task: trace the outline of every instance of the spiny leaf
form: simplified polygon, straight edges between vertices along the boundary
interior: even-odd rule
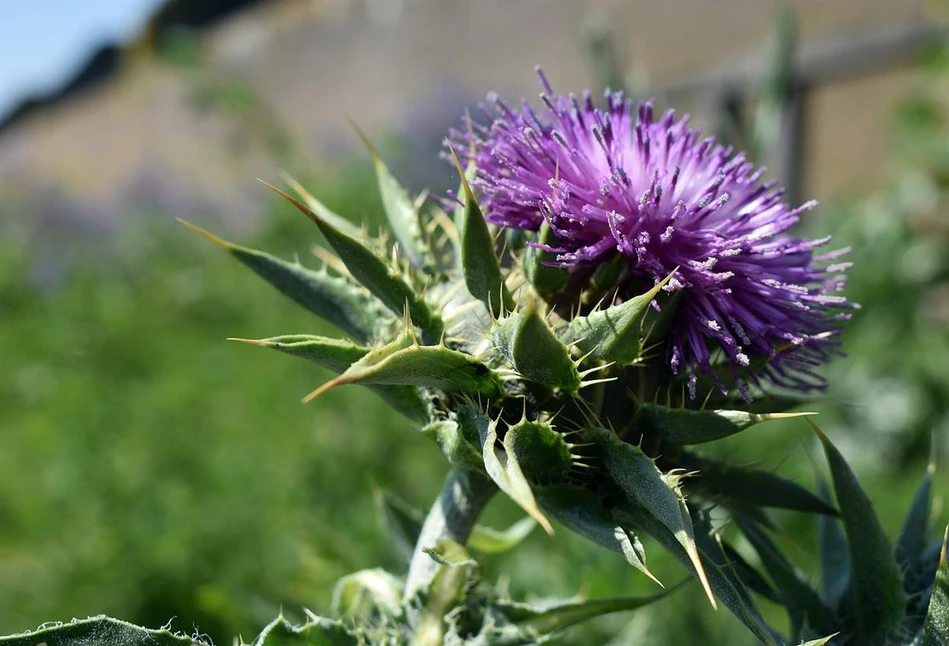
[[[496,374],[489,368],[469,355],[443,346],[423,346],[415,344],[388,353],[386,346],[370,352],[340,375],[311,393],[303,401],[310,401],[334,387],[341,385],[358,383],[365,384],[404,385],[418,386],[453,392],[464,392],[473,396],[479,394],[489,398],[497,396],[500,391],[500,381]]]
[[[206,646],[203,641],[164,629],[154,630],[141,627],[119,620],[103,616],[98,616],[66,623],[47,624],[35,631],[0,637],[0,644],[7,646],[96,646],[102,645],[127,646]]]
[[[505,284],[495,249],[494,241],[483,215],[455,153],[451,150],[452,156],[458,170],[465,195],[465,207],[460,234],[462,273],[469,292],[497,316],[514,310],[514,301]]]
[[[286,335],[267,339],[257,340],[232,338],[232,340],[273,349],[314,362],[337,373],[343,372],[353,364],[359,361],[369,353],[369,349],[352,343],[348,341],[310,335]],[[423,393],[416,386],[394,385],[380,385],[366,384],[371,389],[397,411],[416,423],[428,423],[430,416],[429,405]]]
[[[267,187],[286,198],[315,223],[327,241],[340,257],[352,276],[364,286],[395,314],[401,316],[407,307],[412,321],[424,331],[429,339],[437,340],[442,335],[443,325],[440,319],[403,278],[396,267],[391,266],[357,239],[334,227],[300,202],[279,189],[265,183]]]
[[[285,335],[257,340],[238,338],[228,338],[231,340],[272,349],[313,362],[338,373],[344,371],[352,364],[364,357],[370,350],[366,347],[344,340],[312,335],[304,335]]]
[[[751,507],[773,507],[826,515],[837,516],[837,510],[817,496],[798,484],[765,470],[731,465],[726,462],[702,458],[689,453],[684,453],[681,460],[683,468],[697,473],[684,482],[690,491],[729,506],[744,505]]]
[[[497,485],[503,491],[529,515],[541,525],[548,534],[553,534],[553,528],[538,507],[530,485],[523,473],[515,455],[507,452],[504,448],[498,447],[497,428],[497,421],[490,421],[481,425],[481,434],[483,457],[485,468],[488,474]]]
[[[810,412],[755,414],[740,410],[697,410],[670,407],[649,403],[642,403],[637,410],[637,416],[647,430],[675,443],[685,445],[704,443],[730,436],[761,422],[773,419],[785,419],[817,414]]]
[[[393,322],[392,316],[380,309],[370,296],[345,280],[307,269],[298,264],[286,262],[263,252],[235,245],[183,220],[178,221],[220,246],[281,292],[305,308],[346,332],[361,343],[373,339],[374,331]]]
[[[521,311],[513,313],[496,324],[492,333],[495,345],[518,373],[528,380],[554,388],[561,388],[575,393],[581,387],[581,377],[570,355],[568,348],[557,338],[549,327],[538,314],[536,303],[531,299]]]
[[[800,619],[806,617],[808,626],[818,633],[823,634],[835,631],[837,622],[832,609],[824,604],[817,593],[799,576],[797,572],[762,529],[737,513],[738,524],[760,557],[764,566],[774,582],[792,618],[798,614],[799,619],[791,624],[795,626],[794,635],[798,634],[801,627]]]
[[[754,601],[745,588],[728,558],[723,552],[719,544],[707,533],[707,528],[703,525],[699,525],[700,531],[696,532],[696,545],[702,557],[709,584],[716,596],[760,640],[770,646],[777,646],[780,642],[762,617]],[[695,572],[692,560],[684,548],[672,533],[653,515],[637,505],[629,505],[616,512],[624,526],[639,529],[649,534],[691,571]]]
[[[544,511],[576,533],[606,548],[621,554],[627,562],[661,586],[661,582],[646,568],[646,557],[644,547],[636,534],[622,527],[603,506],[602,501],[590,492],[573,486],[558,484],[556,485],[537,487],[537,499]]]
[[[445,631],[445,618],[449,611],[460,602],[463,592],[472,580],[476,577],[478,566],[461,545],[449,539],[442,539],[433,547],[424,550],[439,566],[425,597],[418,627],[411,643],[421,646],[436,646],[442,644]]]
[[[640,358],[642,348],[641,344],[643,321],[651,303],[675,272],[673,272],[647,292],[628,300],[621,304],[595,311],[589,315],[574,318],[567,327],[568,341],[574,341],[584,354],[589,353],[592,358],[624,365],[632,364]]]
[[[509,427],[502,442],[507,454],[515,456],[525,476],[533,482],[545,484],[564,481],[573,465],[569,446],[561,434],[554,430],[549,424],[523,420]]]
[[[553,266],[549,264],[555,260],[556,254],[534,246],[528,246],[522,260],[522,264],[526,276],[539,296],[543,299],[561,290],[567,283],[569,279],[569,272],[566,268]],[[549,224],[544,220],[537,234],[537,245],[548,246],[552,243],[554,236]]]
[[[308,619],[307,623],[303,625],[293,625],[281,616],[268,625],[253,642],[253,646],[358,646],[362,641],[345,627],[341,621],[328,619],[307,613]]]
[[[903,619],[906,601],[902,588],[902,576],[891,545],[875,513],[871,502],[862,489],[843,457],[817,425],[808,420],[820,439],[829,465],[839,508],[850,548],[851,566],[850,588],[853,592],[856,605],[856,635],[867,644],[883,644],[888,635],[897,632]]]
[[[284,181],[300,198],[306,206],[320,217],[336,228],[350,236],[356,238],[360,237],[362,233],[361,229],[355,225],[348,219],[332,211],[310,193],[295,179],[287,173],[281,171],[281,177]]]
[[[750,590],[777,604],[782,604],[780,596],[763,576],[742,557],[740,553],[731,546],[727,544],[722,545],[725,556],[734,568],[736,574],[742,583]]]
[[[904,571],[912,567],[919,560],[929,541],[929,521],[931,501],[931,487],[932,479],[935,469],[935,464],[931,461],[915,495],[908,515],[896,544],[895,551],[896,559]]]
[[[922,646],[944,646],[949,643],[949,564],[947,564],[947,544],[949,544],[949,526],[945,531],[940,557],[939,565],[935,577],[925,624]]]
[[[655,517],[672,534],[685,550],[712,606],[717,606],[696,548],[692,525],[684,499],[674,486],[669,484],[649,457],[638,448],[621,440],[610,430],[594,427],[584,431],[584,438],[597,444],[601,450],[599,457],[610,476],[631,501],[640,506]]]
[[[418,210],[405,189],[393,175],[381,158],[376,148],[358,126],[351,121],[353,127],[371,155],[374,165],[380,194],[387,219],[400,245],[401,249],[413,266],[420,268],[430,264],[424,240],[422,236]]]

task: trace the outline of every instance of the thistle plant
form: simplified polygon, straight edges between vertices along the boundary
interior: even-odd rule
[[[391,235],[369,236],[287,178],[296,198],[270,185],[311,220],[335,255],[323,253],[324,267],[314,270],[230,243],[193,226],[285,294],[342,331],[348,339],[296,334],[241,341],[307,359],[338,373],[304,398],[306,403],[341,385],[360,384],[373,390],[436,442],[453,468],[443,492],[422,523],[393,616],[408,617],[433,594],[444,564],[432,551],[441,545],[464,546],[485,503],[500,489],[549,534],[555,522],[621,555],[629,565],[651,578],[642,538],[649,536],[678,559],[703,587],[712,606],[723,603],[765,644],[786,642],[762,617],[751,592],[779,599],[792,610],[792,640],[823,635],[877,616],[878,589],[869,592],[854,566],[844,602],[806,596],[805,613],[793,591],[807,586],[780,555],[771,554],[769,507],[844,519],[850,537],[856,501],[827,440],[841,512],[821,497],[770,472],[705,458],[693,447],[736,434],[769,419],[807,414],[786,412],[824,384],[815,369],[838,351],[838,327],[856,306],[842,297],[845,250],[816,253],[829,239],[805,241],[786,232],[813,203],[795,208],[784,203],[781,188],[762,181],[763,171],[669,113],[656,120],[651,102],[634,106],[619,93],[606,92],[606,109],[596,108],[591,97],[557,96],[541,74],[544,110],[512,109],[495,97],[484,107],[488,123],[467,122],[445,145],[460,176],[458,195],[429,202],[411,197],[360,132],[372,156]],[[711,525],[712,508],[728,514],[756,548],[780,592],[774,590]],[[853,629],[861,643],[886,643],[897,631],[892,607],[884,629]],[[433,644],[452,632],[448,613],[435,622]],[[893,565],[875,585],[897,584],[901,572]]]

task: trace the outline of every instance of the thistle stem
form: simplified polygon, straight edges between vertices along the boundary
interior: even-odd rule
[[[477,519],[487,503],[498,489],[491,480],[479,473],[467,470],[455,470],[449,474],[440,496],[432,506],[424,523],[410,563],[403,598],[407,602],[430,584],[437,569],[437,564],[425,550],[433,547],[442,539],[449,539],[462,545],[466,543]]]

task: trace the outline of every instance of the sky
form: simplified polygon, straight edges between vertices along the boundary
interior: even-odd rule
[[[110,40],[123,41],[133,36],[144,24],[148,17],[161,0],[0,0],[0,120],[22,99],[32,94],[52,90],[68,79],[85,61],[88,55],[101,43]]]

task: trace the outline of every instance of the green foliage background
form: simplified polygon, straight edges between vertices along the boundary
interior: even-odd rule
[[[381,564],[398,572],[402,566],[376,521],[371,493],[378,485],[423,508],[433,499],[447,470],[437,449],[372,395],[358,388],[338,389],[306,408],[298,401],[328,374],[299,360],[224,341],[226,336],[263,337],[290,331],[323,334],[331,331],[214,248],[165,219],[138,213],[122,232],[102,241],[110,251],[85,254],[56,286],[40,288],[31,280],[37,261],[29,245],[9,226],[0,246],[0,635],[18,632],[47,621],[103,613],[155,628],[173,618],[176,629],[203,631],[222,645],[239,633],[248,639],[280,611],[300,617],[303,606],[326,613],[333,584],[344,573]],[[819,408],[861,473],[888,530],[895,534],[924,466],[931,432],[945,434],[949,380],[943,365],[949,346],[937,309],[949,283],[945,205],[949,160],[941,86],[935,81],[903,108],[896,130],[894,180],[872,196],[820,210],[811,232],[838,231],[837,243],[854,245],[851,296],[865,305],[845,337],[850,356],[829,369],[834,388]],[[563,531],[550,539],[538,531],[511,555],[483,558],[488,579],[508,579],[513,595],[605,597],[654,593],[654,586],[615,556]],[[615,644],[748,643],[746,631],[726,612],[712,613],[697,586],[689,586],[670,601],[630,616],[611,617],[571,631],[569,643],[602,644],[621,630]],[[769,424],[715,448],[720,455],[769,467],[809,485],[813,482],[809,431],[800,421]],[[309,184],[330,207],[377,226],[380,211],[368,164]],[[318,237],[307,222],[275,200],[265,219],[268,228],[239,242],[317,265],[307,246]],[[784,546],[802,566],[812,566],[812,520],[789,514],[779,516]],[[684,578],[684,572],[654,547],[649,566],[668,584]],[[485,519],[498,527],[520,517],[513,505],[499,496]],[[949,470],[941,469],[933,490],[949,492]],[[779,609],[764,607],[769,619],[781,624]],[[24,214],[3,213],[8,223]]]

